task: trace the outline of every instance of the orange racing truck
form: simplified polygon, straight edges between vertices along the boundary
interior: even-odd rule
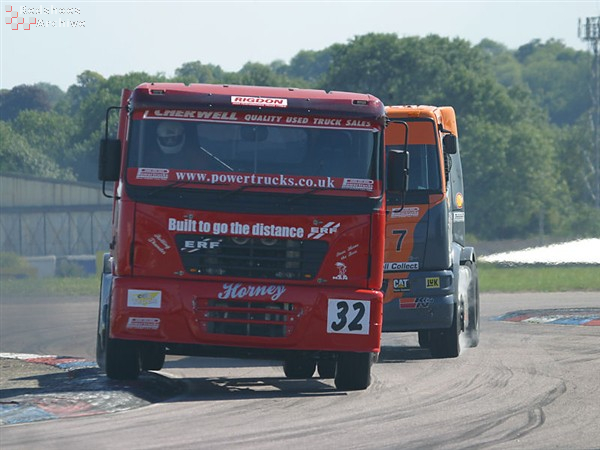
[[[387,210],[384,274],[384,309],[383,332],[417,332],[421,348],[429,348],[433,357],[440,358],[456,357],[460,354],[461,340],[468,347],[478,346],[479,338],[479,293],[475,250],[465,244],[465,216],[464,191],[455,112],[452,107],[416,106],[389,106],[385,108],[388,121],[385,143],[389,171],[397,173],[406,170],[406,166],[394,167],[393,157],[402,156],[408,160],[408,176],[401,188],[388,184],[386,196]]]
[[[99,173],[105,195],[113,198],[112,242],[104,258],[97,331],[97,361],[110,379],[136,379],[142,370],[161,370],[167,355],[217,356],[279,360],[288,379],[310,378],[317,372],[321,378],[334,378],[338,390],[363,390],[370,385],[372,364],[380,351],[385,227],[384,184],[384,108],[379,99],[365,94],[251,86],[161,83],[146,83],[122,94],[121,105],[107,109],[106,135],[100,144]],[[113,109],[119,112],[117,138],[109,138],[109,118]]]

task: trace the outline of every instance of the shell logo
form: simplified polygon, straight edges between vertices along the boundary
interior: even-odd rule
[[[455,204],[457,208],[461,209],[463,208],[464,200],[462,193],[461,194],[460,192],[456,194],[455,199]]]

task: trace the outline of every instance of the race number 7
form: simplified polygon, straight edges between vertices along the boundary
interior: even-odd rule
[[[403,229],[399,230],[392,230],[392,234],[395,235],[399,235],[398,240],[396,246],[396,250],[398,253],[401,249],[402,243],[407,233],[407,230]]]
[[[370,312],[370,302],[366,301],[361,301],[341,299],[329,299],[328,303],[327,326],[327,333],[355,334],[369,334]]]

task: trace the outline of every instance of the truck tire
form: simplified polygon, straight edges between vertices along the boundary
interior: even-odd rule
[[[465,337],[467,347],[475,347],[479,344],[480,326],[480,303],[478,281],[478,273],[476,265],[473,262],[469,261],[465,264],[469,269],[471,275],[468,290],[467,312],[468,310],[467,319],[465,325]]]
[[[165,358],[165,349],[163,345],[157,343],[149,342],[144,342],[140,344],[141,370],[155,370],[157,371],[162,369],[164,364]]]
[[[140,357],[136,343],[130,341],[126,341],[109,338],[110,320],[110,299],[108,304],[103,306],[100,304],[98,318],[97,338],[96,349],[96,357],[98,365],[106,374],[108,378],[119,380],[134,380],[138,378],[141,370]]]
[[[420,348],[426,349],[430,348],[431,343],[430,332],[427,330],[420,330],[422,331],[418,331],[418,340]]]
[[[326,360],[321,360],[317,362],[317,370],[320,378],[335,378],[337,369],[337,364],[336,360],[330,359],[324,359]]]
[[[295,357],[291,357],[284,360],[283,366],[284,372],[287,378],[294,379],[305,379],[312,378],[315,371],[316,365],[316,360],[307,357],[297,356]]]
[[[372,353],[359,353],[345,352],[340,354],[337,363],[337,371],[335,377],[335,384],[337,389],[345,391],[362,390],[366,389],[371,384],[371,368],[373,361],[373,357]]]
[[[430,331],[430,352],[434,358],[451,358],[458,357],[460,353],[460,335],[461,327],[459,317],[459,313],[457,305],[455,303],[452,325],[446,329],[439,329]]]
[[[106,366],[105,370],[107,377],[116,380],[137,380],[141,371],[141,367],[140,354],[136,343],[131,341],[108,338],[106,349]]]

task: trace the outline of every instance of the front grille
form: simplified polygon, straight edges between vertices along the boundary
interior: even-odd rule
[[[265,301],[250,301],[208,300],[194,299],[194,310],[197,320],[205,333],[267,337],[276,338],[289,336],[292,332],[300,310],[293,304],[287,303],[275,303],[271,300]]]
[[[324,241],[312,240],[266,239],[239,237],[227,237],[212,235],[181,234],[176,236],[176,241],[185,270],[189,273],[195,275],[224,276],[232,276],[244,278],[262,278],[292,280],[309,280],[315,277],[328,249],[328,244]]]

